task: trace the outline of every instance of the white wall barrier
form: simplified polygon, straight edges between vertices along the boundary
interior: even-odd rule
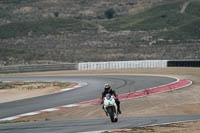
[[[119,69],[136,68],[163,68],[167,67],[167,60],[142,60],[140,61],[117,61],[101,62],[92,62],[82,63],[78,63],[78,70],[104,70]]]

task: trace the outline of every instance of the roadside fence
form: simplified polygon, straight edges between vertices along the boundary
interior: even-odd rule
[[[138,68],[163,68],[167,67],[167,60],[143,60],[139,61],[118,61],[102,62],[95,62],[79,63],[78,66],[78,70],[106,70],[117,69],[121,69]]]
[[[0,73],[11,73],[30,72],[48,71],[65,70],[80,70],[78,71],[87,70],[103,70],[122,69],[141,68],[157,68],[176,67],[200,67],[200,60],[139,60],[135,61],[118,61],[98,62],[93,62],[73,63],[60,64],[48,65],[33,65],[13,66],[4,66],[0,67]]]

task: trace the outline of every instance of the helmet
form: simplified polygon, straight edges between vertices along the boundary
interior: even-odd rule
[[[104,90],[105,89],[107,91],[111,88],[109,84],[105,84]]]

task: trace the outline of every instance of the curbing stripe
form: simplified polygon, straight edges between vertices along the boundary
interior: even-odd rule
[[[14,117],[9,117],[1,119],[0,118],[0,122],[3,121],[7,121],[14,120],[20,118],[17,116],[12,116]]]
[[[192,84],[192,81],[188,80],[181,80],[177,79],[177,81],[164,85],[160,86],[147,89],[134,92],[127,93],[119,95],[119,99],[122,100],[126,100],[134,98],[144,97],[144,96],[153,94],[157,93],[161,93],[169,91],[178,89],[188,86]],[[83,105],[94,104],[98,104],[100,103],[100,99],[93,99],[95,100],[84,101],[77,104],[79,104]]]
[[[19,115],[18,116],[19,118],[29,116],[40,114],[42,111],[35,111],[37,112],[32,112]]]
[[[44,112],[51,112],[59,110],[55,108],[51,108],[42,110],[40,111]]]
[[[62,89],[57,93],[62,92],[73,90],[77,88],[78,88],[88,85],[88,83],[84,82],[79,82],[81,83],[77,83],[79,84],[71,88],[66,88]]]
[[[63,108],[74,107],[81,106],[78,104],[68,104],[70,105],[66,105],[62,106]]]
[[[138,97],[142,97],[148,95],[149,95],[157,93],[161,93],[169,91],[174,90],[185,87],[192,84],[192,81],[186,80],[179,80],[179,81],[175,83],[169,84],[165,86],[156,87],[140,91],[133,92],[131,93],[127,93],[119,96],[119,97],[121,100],[125,100]]]

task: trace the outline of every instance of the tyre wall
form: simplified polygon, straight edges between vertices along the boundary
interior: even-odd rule
[[[172,61],[167,61],[167,67],[200,67],[200,60],[190,60],[186,61],[180,60],[176,60]]]

